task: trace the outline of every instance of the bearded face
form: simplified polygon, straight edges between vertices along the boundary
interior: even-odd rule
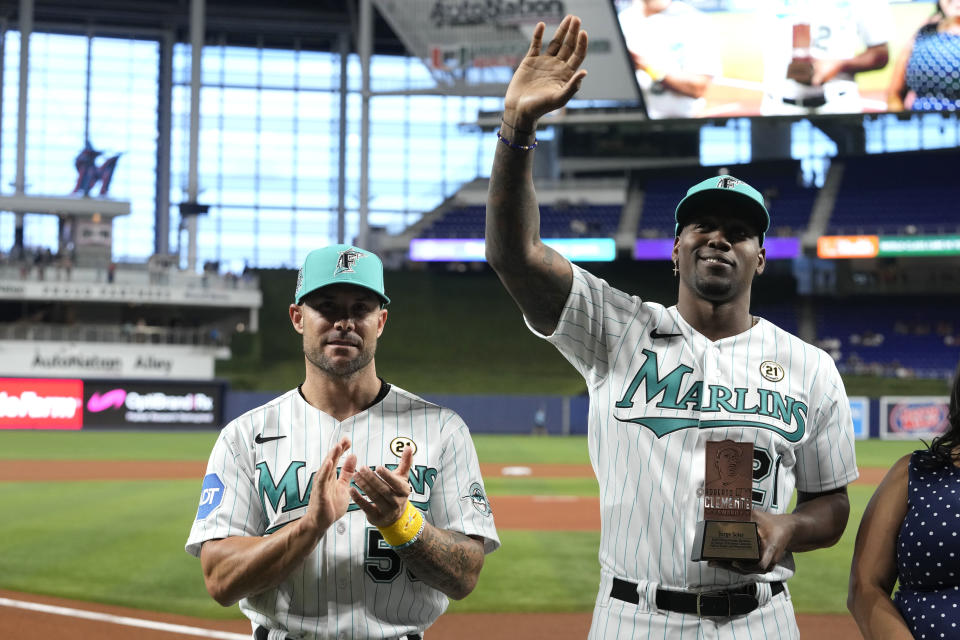
[[[303,299],[302,304],[291,306],[291,317],[295,327],[303,336],[303,349],[306,360],[325,375],[338,378],[350,378],[364,370],[374,359],[378,337],[382,332],[387,313],[381,306],[378,297],[364,288],[348,285],[332,285],[318,290]]]

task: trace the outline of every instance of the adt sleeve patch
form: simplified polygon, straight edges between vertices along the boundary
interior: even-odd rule
[[[206,518],[222,502],[224,485],[215,472],[206,475],[203,482],[200,500],[196,519],[198,520]]]

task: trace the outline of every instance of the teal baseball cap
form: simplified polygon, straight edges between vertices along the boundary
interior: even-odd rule
[[[770,216],[765,206],[762,194],[745,182],[732,176],[723,175],[712,177],[702,181],[691,187],[676,208],[675,217],[676,223],[675,234],[678,236],[682,228],[695,214],[709,211],[712,207],[722,207],[722,211],[728,214],[741,216],[752,223],[758,231],[760,244],[763,244],[764,236],[770,225]]]
[[[389,304],[390,300],[385,294],[384,285],[383,264],[379,257],[370,251],[346,244],[336,244],[311,251],[306,257],[298,275],[295,293],[295,303],[300,304],[303,298],[310,293],[323,287],[335,284],[347,284],[361,287],[376,293],[384,305]]]

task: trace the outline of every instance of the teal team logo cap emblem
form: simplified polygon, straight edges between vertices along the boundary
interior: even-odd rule
[[[751,222],[757,230],[761,246],[763,244],[764,236],[770,225],[770,217],[764,203],[763,195],[747,183],[733,176],[726,175],[712,177],[702,181],[691,187],[678,205],[675,212],[676,227],[675,234],[679,235],[681,228],[697,213],[719,213],[739,216]]]
[[[379,257],[369,251],[350,245],[338,244],[311,251],[307,256],[299,272],[295,294],[295,303],[299,305],[304,297],[317,289],[334,284],[349,284],[367,289],[375,293],[383,304],[389,304],[390,300],[385,294],[384,285],[383,265]]]
[[[335,276],[344,273],[355,273],[353,268],[359,258],[367,256],[367,254],[351,248],[346,250],[340,251],[336,268],[334,272]]]

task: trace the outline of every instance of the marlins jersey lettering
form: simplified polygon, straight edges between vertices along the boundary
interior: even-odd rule
[[[268,535],[302,516],[308,504],[314,474],[330,447],[347,435],[360,464],[395,468],[405,447],[415,448],[409,479],[413,490],[410,499],[432,525],[483,537],[486,554],[500,546],[469,431],[457,413],[428,402],[395,386],[386,385],[386,394],[370,408],[342,422],[310,406],[296,389],[234,420],[223,429],[209,459],[197,514],[185,550],[198,557],[203,541],[216,538]],[[448,607],[447,596],[425,584],[412,575],[356,505],[351,504],[347,514],[329,528],[316,549],[276,588],[240,601],[240,608],[255,626],[289,630],[291,637],[352,639],[395,638],[423,631]]]
[[[843,486],[857,478],[852,425],[846,393],[834,364],[827,354],[762,319],[747,331],[712,343],[683,320],[676,308],[643,301],[616,289],[573,264],[573,287],[555,332],[547,338],[577,368],[587,382],[590,398],[588,426],[589,455],[598,480],[601,506],[601,585],[591,633],[591,638],[630,638],[635,626],[651,625],[655,589],[710,590],[755,582],[786,581],[795,571],[790,554],[772,571],[760,576],[746,576],[690,560],[697,522],[703,518],[702,490],[705,478],[705,441],[729,439],[754,444],[752,506],[773,513],[785,513],[794,490],[821,492]],[[796,637],[792,608],[785,604],[767,621],[761,637]],[[639,583],[640,607],[609,597],[612,577]],[[770,617],[772,607],[761,606],[745,619]],[[699,625],[696,616],[686,616],[686,624]],[[681,621],[681,613],[658,617]]]

